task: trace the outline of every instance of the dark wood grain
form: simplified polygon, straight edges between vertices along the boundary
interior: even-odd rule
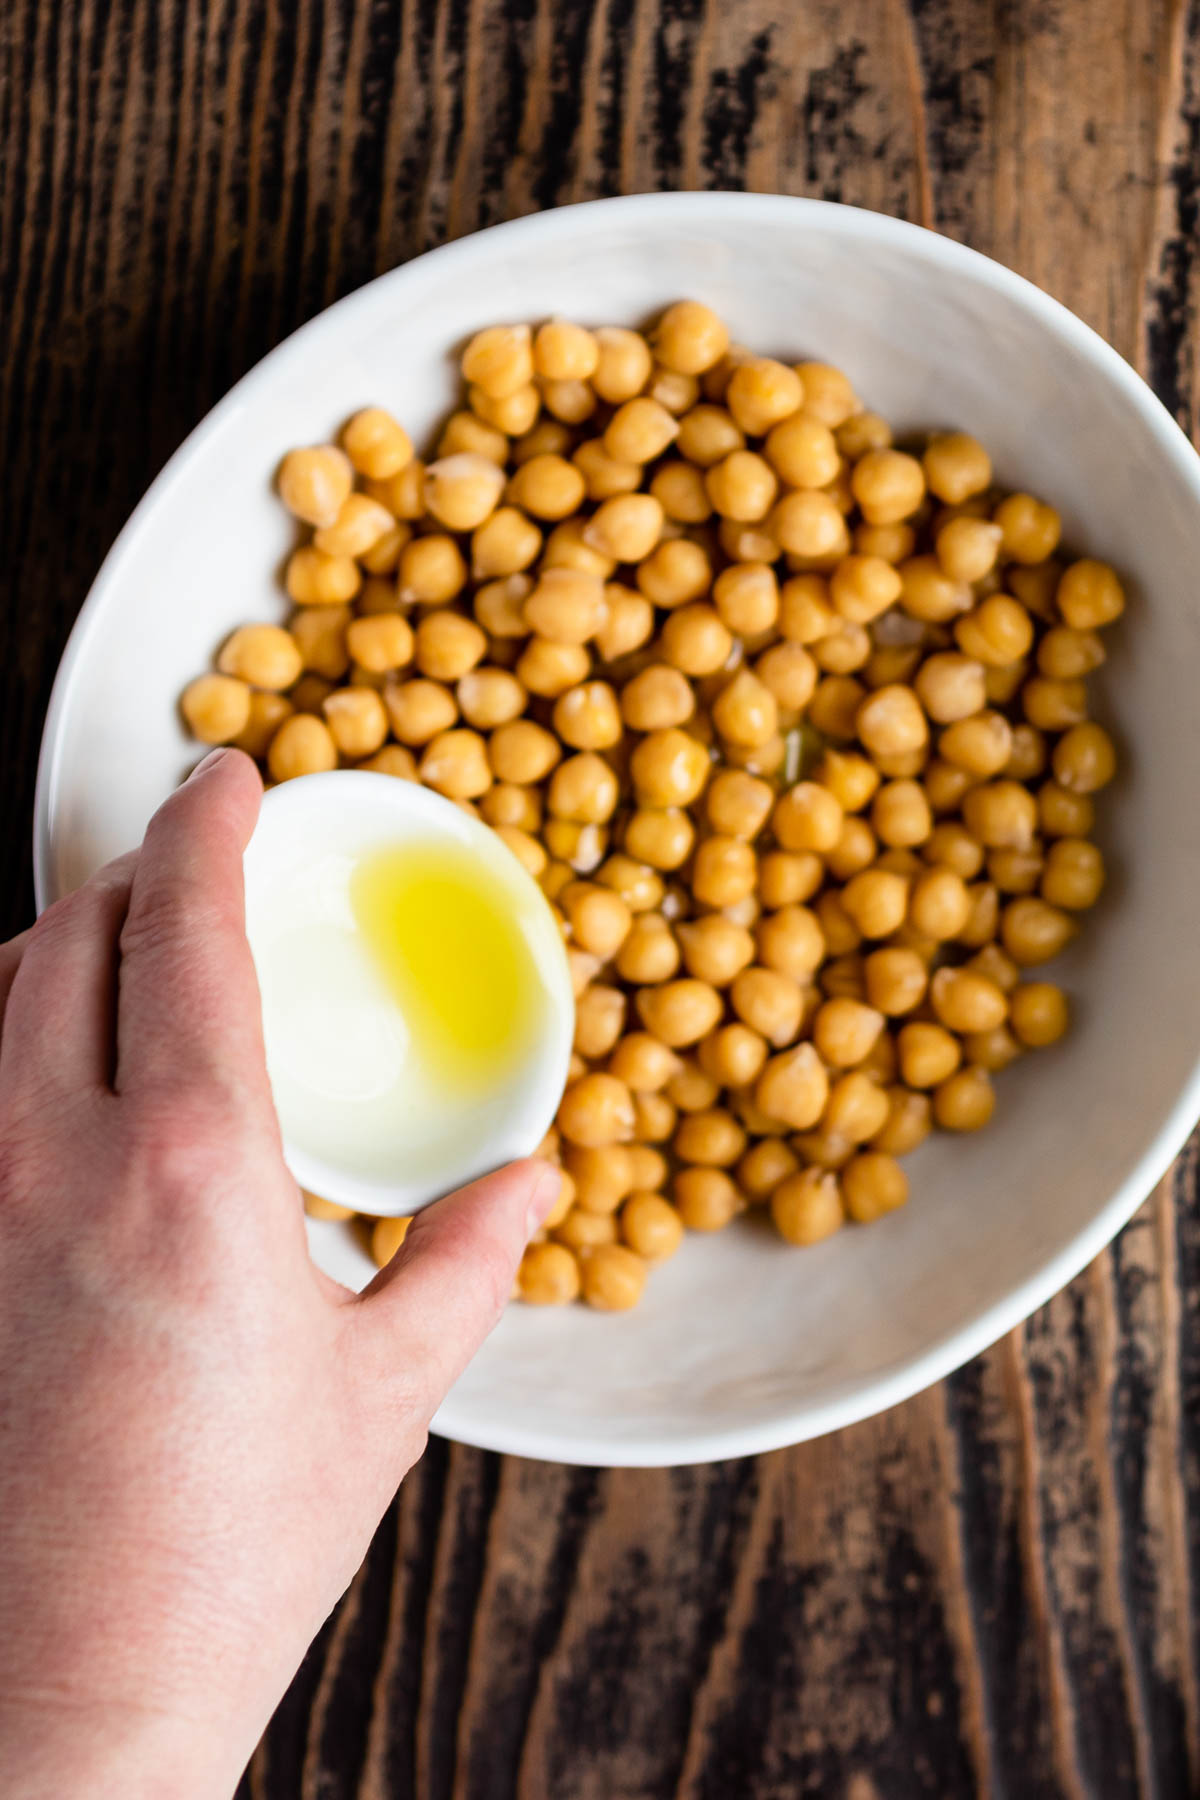
[[[0,838],[6,855],[2,924],[14,929],[29,916],[28,829],[39,727],[63,641],[107,545],[167,454],[229,384],[286,333],[338,295],[432,244],[503,218],[594,195],[680,186],[739,187],[819,195],[914,218],[1000,257],[1072,306],[1143,370],[1184,425],[1196,426],[1200,202],[1200,7],[1176,0],[410,0],[5,0],[0,6],[0,488],[4,581],[0,625]],[[435,1442],[385,1520],[350,1592],[311,1650],[254,1760],[241,1791],[255,1800],[736,1800],[815,1795],[857,1800],[1184,1797],[1200,1790],[1200,1216],[1193,1150],[1106,1255],[1025,1327],[934,1391],[835,1438],[755,1461],[676,1472],[583,1472],[500,1459]]]

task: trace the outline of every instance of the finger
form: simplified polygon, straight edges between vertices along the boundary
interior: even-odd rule
[[[549,1212],[560,1191],[560,1171],[543,1162],[528,1159],[500,1169],[417,1214],[400,1251],[362,1294],[353,1321],[360,1377],[385,1394],[399,1377],[423,1413],[425,1424],[497,1321],[511,1293],[513,1280],[529,1237]]]
[[[6,1001],[4,969],[0,966],[0,1001],[4,1001],[0,1059],[0,1084],[9,1096],[56,1097],[110,1087],[114,1064],[117,943],[126,914],[137,855],[134,851],[106,866],[80,888],[51,905],[31,929],[4,949],[6,954],[21,946],[18,958],[11,966]]]
[[[31,927],[19,934],[11,940],[0,946],[0,1033],[2,1033],[5,1010],[9,992],[23,953],[29,942],[31,935]]]
[[[228,749],[209,756],[157,812],[148,829],[136,871],[122,938],[117,1019],[117,1089],[123,1093],[138,1089],[203,1087],[257,1097],[268,1093],[258,990],[244,922],[243,852],[255,824],[262,795],[261,780],[250,758]]]

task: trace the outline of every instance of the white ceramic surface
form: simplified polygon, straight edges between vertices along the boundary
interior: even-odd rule
[[[366,1020],[371,1049],[364,1050],[364,1019],[343,1002],[344,1019],[334,1019],[339,995],[330,991],[318,957],[306,954],[308,984],[297,984],[294,969],[286,967],[287,1031],[275,1029],[263,984],[268,1063],[275,1081],[274,1043],[287,1067],[289,1051],[301,1046],[302,1087],[275,1087],[288,1165],[303,1188],[372,1216],[410,1215],[435,1198],[537,1148],[553,1121],[567,1076],[574,1026],[574,1003],[567,959],[556,919],[538,885],[490,829],[432,790],[390,776],[359,770],[340,770],[288,782],[268,792],[245,858],[247,932],[262,978],[261,943],[281,916],[280,895],[299,899],[310,922],[314,901],[323,920],[346,904],[341,884],[357,857],[405,844],[442,843],[466,852],[503,898],[529,953],[532,1039],[482,1093],[454,1101],[432,1092],[415,1101],[405,1131],[407,1153],[381,1167],[373,1155],[362,1156],[371,1122],[343,1112],[330,1120],[342,1141],[342,1155],[324,1141],[314,1149],[315,1113],[309,1083],[323,1071],[313,1068],[312,1044],[327,1054],[329,1033],[341,1029],[351,1067],[378,1073],[398,1051],[387,1013]]]
[[[871,214],[810,201],[732,193],[626,198],[528,218],[445,247],[374,282],[306,326],[246,377],[193,434],[152,487],[104,564],[65,657],[47,722],[36,817],[36,878],[43,903],[137,840],[148,816],[195,756],[176,720],[174,697],[234,624],[283,616],[275,575],[292,533],[269,485],[281,452],[331,433],[353,408],[375,400],[394,409],[420,440],[452,398],[454,348],[481,323],[561,312],[593,322],[639,322],[679,295],[700,296],[727,316],[739,340],[790,356],[815,355],[845,366],[868,402],[902,429],[968,427],[990,446],[1000,479],[1042,493],[1062,510],[1068,539],[1126,572],[1132,601],[1099,686],[1123,747],[1122,779],[1102,800],[1100,833],[1113,871],[1107,895],[1060,971],[1076,997],[1077,1027],[1069,1043],[1005,1073],[996,1122],[976,1141],[931,1141],[911,1163],[913,1199],[901,1213],[803,1252],[786,1250],[755,1222],[688,1245],[652,1279],[642,1308],[627,1317],[514,1308],[440,1411],[438,1430],[471,1443],[563,1461],[650,1465],[746,1454],[810,1437],[887,1407],[947,1373],[1041,1305],[1100,1250],[1162,1175],[1199,1108],[1200,972],[1192,925],[1200,872],[1200,736],[1193,723],[1200,664],[1200,463],[1173,422],[1127,365],[1072,315],[1003,268],[927,231]],[[363,1281],[369,1267],[339,1227],[312,1230],[317,1259],[346,1280]]]

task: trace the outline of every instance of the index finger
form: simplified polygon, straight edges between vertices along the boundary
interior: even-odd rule
[[[262,795],[261,780],[251,759],[231,749],[207,758],[152,819],[138,862],[121,939],[117,1018],[117,1091],[200,1084],[259,1095],[268,1093],[257,981],[245,930],[242,856],[257,818]]]

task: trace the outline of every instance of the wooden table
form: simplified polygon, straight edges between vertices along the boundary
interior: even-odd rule
[[[1009,263],[1080,312],[1140,368],[1185,425],[1193,423],[1200,204],[1200,15],[1177,0],[908,0],[381,0],[10,0],[0,10],[0,515],[6,597],[0,615],[0,823],[9,929],[28,917],[28,829],[38,735],[55,662],[101,556],[168,452],[234,379],[293,327],[341,294],[426,247],[511,215],[595,195],[671,187],[750,187],[850,201],[932,225]],[[1028,1325],[937,1389],[837,1437],[749,1462],[669,1473],[580,1471],[500,1459],[436,1442],[381,1526],[365,1566],[281,1705],[242,1790],[258,1800],[506,1800],[764,1800],[808,1794],[858,1800],[1190,1795],[1200,1784],[1200,1509],[1200,1228],[1194,1161],[1186,1160],[1105,1255]]]

